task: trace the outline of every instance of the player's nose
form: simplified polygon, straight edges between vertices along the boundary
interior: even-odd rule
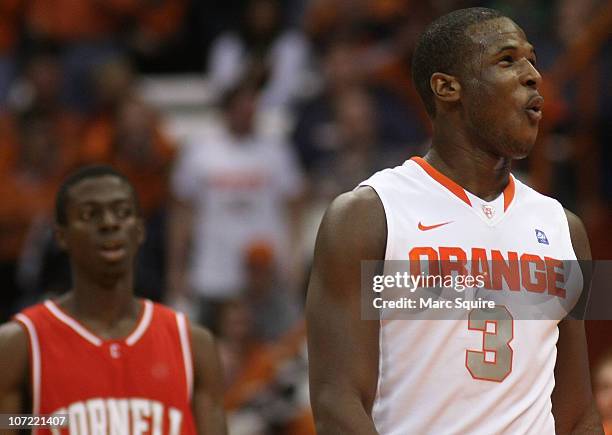
[[[114,229],[119,227],[119,222],[117,217],[113,211],[109,209],[104,209],[101,216],[100,223],[100,229]]]
[[[521,84],[534,89],[538,89],[541,83],[542,79],[541,75],[537,69],[532,63],[527,60],[524,61],[525,66],[523,71],[521,75]]]

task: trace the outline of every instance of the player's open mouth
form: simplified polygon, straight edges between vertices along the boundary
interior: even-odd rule
[[[531,120],[535,122],[540,121],[542,117],[542,111],[538,109],[526,109],[527,114],[530,119]]]
[[[542,117],[542,111],[544,99],[539,95],[537,95],[531,98],[526,106],[525,110],[527,114],[531,121],[536,122],[540,121]]]
[[[113,242],[103,243],[99,248],[99,251],[102,257],[107,260],[112,262],[121,260],[126,254],[126,250],[123,243]]]

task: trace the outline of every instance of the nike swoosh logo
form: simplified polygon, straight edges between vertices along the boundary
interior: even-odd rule
[[[447,221],[449,222],[445,222],[429,226],[423,225],[420,221],[418,224],[418,229],[422,231],[426,231],[430,230],[449,224],[453,222],[454,221]]]

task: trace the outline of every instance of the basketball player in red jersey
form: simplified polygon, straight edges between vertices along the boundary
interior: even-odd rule
[[[73,290],[56,300],[50,300],[25,310],[0,329],[0,413],[68,414],[70,427],[61,429],[61,434],[226,434],[222,397],[222,377],[217,352],[211,334],[203,328],[190,324],[183,315],[150,301],[136,298],[133,293],[134,259],[145,235],[133,187],[124,176],[109,167],[92,165],[69,176],[60,189],[56,201],[57,240],[70,256],[73,282]],[[37,433],[58,433],[41,427]]]
[[[362,186],[337,198],[329,207],[319,229],[307,301],[308,346],[312,405],[319,434],[500,434],[590,434],[603,433],[591,393],[583,321],[507,320],[514,327],[498,346],[489,347],[498,358],[485,361],[486,340],[500,338],[500,321],[491,329],[468,326],[468,320],[397,320],[377,322],[361,319],[361,260],[407,260],[414,245],[436,258],[451,249],[469,261],[470,252],[537,252],[528,258],[544,258],[548,249],[582,260],[590,260],[590,249],[583,223],[556,202],[528,188],[510,175],[512,160],[526,157],[535,142],[543,101],[538,92],[542,78],[535,66],[535,53],[522,30],[511,20],[492,9],[474,8],[452,12],[431,24],[418,42],[413,59],[413,78],[433,123],[432,147],[425,157],[376,174]],[[534,212],[540,206],[551,214]],[[448,358],[450,348],[458,350]]]

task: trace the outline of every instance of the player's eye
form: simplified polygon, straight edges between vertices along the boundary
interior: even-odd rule
[[[94,215],[94,210],[91,208],[84,208],[79,211],[79,219],[83,221],[89,221],[93,219]]]
[[[116,216],[120,218],[126,218],[132,215],[133,212],[131,207],[129,205],[123,204],[122,205],[118,205],[115,209]]]
[[[505,63],[512,63],[514,60],[512,56],[508,55],[506,55],[500,59],[500,62]]]

